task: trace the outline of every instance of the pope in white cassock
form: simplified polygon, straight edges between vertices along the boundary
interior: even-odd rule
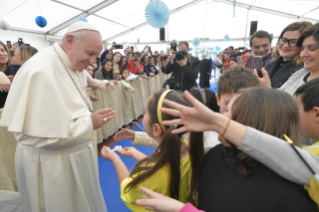
[[[76,22],[70,26],[60,45],[57,43],[41,51],[25,63],[15,77],[0,120],[0,125],[7,127],[9,131],[13,132],[18,142],[15,158],[15,165],[18,185],[24,210],[28,212],[103,212],[107,211],[99,181],[97,159],[93,142],[94,130],[102,126],[115,116],[115,112],[111,109],[103,109],[91,114],[92,105],[79,78],[78,71],[82,71],[89,63],[93,64],[102,51],[102,38],[96,27],[86,22]]]

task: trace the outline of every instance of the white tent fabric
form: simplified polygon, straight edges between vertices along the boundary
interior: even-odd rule
[[[247,44],[243,38],[248,37],[250,28],[250,21],[258,21],[258,30],[265,30],[274,35],[274,37],[278,36],[283,28],[289,24],[296,21],[310,21],[314,23],[319,22],[319,0],[236,0],[235,17],[233,17],[233,0],[161,0],[166,3],[170,11],[179,10],[177,13],[171,14],[169,22],[166,28],[166,40],[176,39],[178,41],[184,40],[191,41],[194,37],[205,38],[209,38],[210,41],[202,42],[201,46],[214,46],[218,45],[223,48],[230,45],[237,46],[242,46]],[[114,41],[118,43],[135,45],[138,38],[143,45],[136,45],[139,50],[147,43],[152,43],[153,49],[164,50],[168,44],[159,42],[159,30],[154,28],[147,24],[143,27],[139,28],[138,26],[146,22],[144,11],[149,0],[141,0],[137,1],[127,0],[21,0],[10,1],[6,0],[0,0],[0,20],[3,19],[9,22],[13,31],[20,31],[41,34],[48,34],[56,36],[63,36],[68,26],[80,15],[84,15],[90,23],[94,24],[101,32],[103,40],[109,45]],[[48,25],[44,28],[38,27],[35,22],[35,18],[40,15],[44,16],[48,20]],[[223,39],[225,34],[230,35],[230,41],[226,42]],[[0,39],[2,39],[2,30],[0,30]],[[183,7],[188,4],[193,6]],[[129,33],[125,34],[122,32],[127,32],[129,29]]]

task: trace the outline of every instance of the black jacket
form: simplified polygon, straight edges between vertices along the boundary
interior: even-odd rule
[[[245,163],[246,168],[252,173],[248,176],[245,176],[238,173],[235,167],[233,158],[228,148],[220,144],[211,149],[205,156],[203,161],[198,189],[199,198],[198,209],[208,212],[307,212],[318,212],[318,208],[315,203],[311,200],[307,192],[302,186],[286,180],[264,165],[254,160]]]
[[[180,66],[175,60],[173,64],[170,61],[164,69],[163,67],[163,73],[168,74],[172,73],[172,76],[174,80],[174,87],[173,89],[182,91],[189,90],[193,87],[196,86],[196,80],[198,76],[199,67],[199,63],[200,63],[198,58],[190,56],[188,59],[187,64],[183,67]]]
[[[271,84],[272,88],[280,88],[289,78],[289,77],[297,71],[303,68],[304,66],[304,64],[296,65],[291,61],[284,63],[282,57],[278,57],[268,65],[266,66],[265,67],[265,68],[267,71],[271,81]],[[280,66],[283,65],[285,66]]]

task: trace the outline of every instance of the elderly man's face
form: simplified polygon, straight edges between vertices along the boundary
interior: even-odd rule
[[[271,45],[268,37],[264,37],[260,38],[254,37],[252,40],[252,52],[254,56],[259,56],[264,57],[266,56],[270,53],[271,49]]]
[[[67,45],[69,50],[68,55],[69,58],[75,70],[79,71],[83,71],[88,64],[92,64],[92,65],[96,62],[96,58],[99,57],[100,54],[103,48],[101,35],[98,32],[92,31],[87,30],[84,35],[87,35],[79,40],[68,41],[68,38],[67,41]]]
[[[203,59],[206,59],[206,54],[204,54],[202,55]]]

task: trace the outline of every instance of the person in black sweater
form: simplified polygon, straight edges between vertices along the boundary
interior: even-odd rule
[[[171,89],[178,90],[182,91],[189,90],[193,87],[197,87],[196,83],[197,75],[198,77],[199,66],[199,62],[198,58],[189,55],[189,46],[187,42],[180,42],[178,46],[179,50],[186,52],[185,59],[180,61],[176,61],[174,57],[177,55],[175,54],[172,55],[171,59],[163,70],[163,73],[168,74],[172,73],[173,83]]]
[[[230,212],[234,211],[257,212],[275,212],[290,211],[288,212],[318,211],[316,204],[311,200],[306,191],[302,186],[289,181],[283,178],[265,166],[239,150],[234,146],[220,136],[220,140],[223,144],[218,145],[212,149],[204,156],[198,188],[199,196],[198,209],[208,212]],[[298,108],[292,97],[285,93],[274,90],[262,88],[252,88],[234,96],[227,107],[228,115],[233,120],[269,134],[283,139],[283,134],[287,134],[293,141],[300,141],[301,139],[299,124]],[[300,142],[294,145],[301,146]]]

